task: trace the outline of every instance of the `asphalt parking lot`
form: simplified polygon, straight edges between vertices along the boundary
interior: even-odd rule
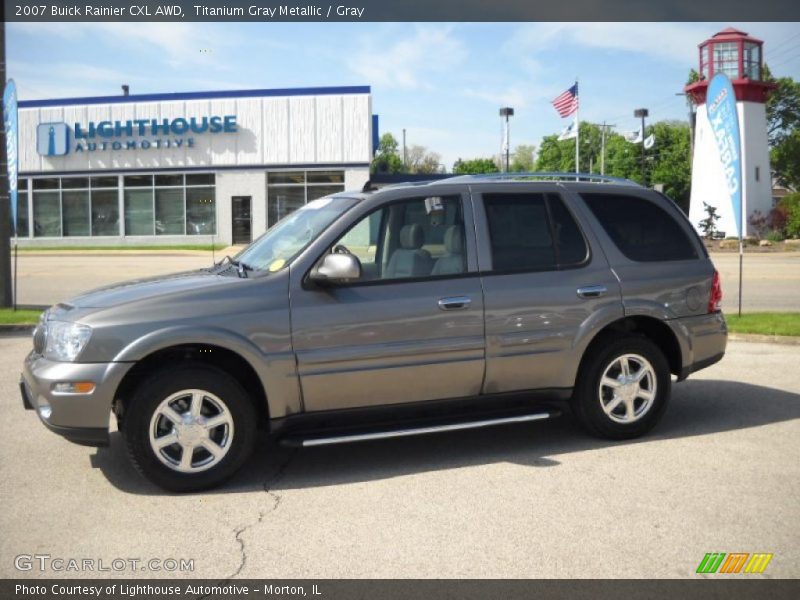
[[[265,439],[256,455],[228,486],[210,493],[178,496],[164,493],[140,478],[127,462],[117,433],[107,450],[75,446],[46,431],[33,412],[23,410],[17,386],[19,367],[30,343],[27,337],[0,337],[0,478],[0,577],[90,577],[99,573],[16,571],[14,564],[18,555],[47,554],[54,558],[89,558],[110,565],[114,559],[194,559],[194,571],[174,575],[205,577],[503,578],[570,577],[692,577],[705,552],[767,552],[775,554],[763,577],[800,577],[800,393],[800,346],[731,342],[725,360],[674,388],[673,400],[662,423],[649,437],[635,442],[611,443],[586,437],[568,415],[549,422],[296,451],[279,448]],[[102,576],[173,576],[126,568]]]
[[[19,259],[18,302],[23,305],[50,305],[88,290],[120,281],[153,276],[210,266],[212,262],[211,252],[187,251],[122,251],[114,253],[92,252],[57,253],[47,252],[20,252]],[[782,252],[778,253],[753,253],[745,256],[744,275],[743,310],[748,311],[795,311],[800,309],[800,252]],[[737,310],[738,255],[734,253],[714,253],[711,257],[721,274],[723,289],[723,309],[727,311]],[[215,254],[217,261],[227,252],[234,253],[234,248]]]

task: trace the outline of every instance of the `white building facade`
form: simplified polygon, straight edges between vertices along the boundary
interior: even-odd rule
[[[19,193],[17,227],[20,245],[118,245],[239,244],[249,242],[287,214],[313,199],[347,189],[360,189],[367,180],[377,137],[377,118],[372,115],[370,87],[363,86],[136,95],[19,102]]]

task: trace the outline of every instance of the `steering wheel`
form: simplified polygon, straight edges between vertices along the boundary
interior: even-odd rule
[[[337,244],[333,249],[333,253],[340,254],[347,254],[349,255],[353,253],[347,248],[347,247],[342,244]]]

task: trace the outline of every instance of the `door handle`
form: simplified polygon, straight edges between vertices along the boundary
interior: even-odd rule
[[[438,301],[438,305],[441,310],[460,310],[467,309],[471,303],[471,298],[466,296],[457,296],[455,297],[451,297],[443,298]]]
[[[602,285],[593,285],[591,286],[581,287],[577,289],[577,295],[582,298],[597,298],[602,296],[606,294],[607,290],[606,286]]]

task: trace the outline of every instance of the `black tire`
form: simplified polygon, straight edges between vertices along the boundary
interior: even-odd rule
[[[604,337],[592,346],[582,364],[573,394],[572,405],[575,414],[582,426],[591,434],[603,438],[617,440],[636,438],[650,431],[658,422],[667,406],[671,392],[671,380],[669,367],[663,352],[650,339],[639,336],[625,336],[620,338]],[[645,399],[639,397],[634,400],[642,409],[641,415],[631,422],[622,423],[616,421],[604,411],[601,401],[600,381],[607,367],[613,365],[618,358],[628,354],[640,356],[647,360],[652,367],[656,384],[654,398],[646,409],[644,407]],[[605,401],[610,404],[614,397],[608,398],[608,393],[617,394],[612,389],[604,388]],[[624,414],[615,415],[617,419],[625,418],[625,406],[616,409]]]
[[[253,452],[257,435],[257,412],[248,394],[236,380],[226,372],[212,366],[195,364],[189,364],[160,370],[146,378],[137,388],[127,405],[121,429],[129,457],[135,467],[143,476],[163,489],[175,492],[187,492],[203,490],[220,485],[236,472]],[[217,464],[198,472],[182,473],[166,465],[157,455],[150,442],[150,426],[154,413],[165,399],[176,393],[191,389],[204,390],[223,402],[232,420],[232,433],[226,453]],[[173,446],[168,451],[181,452],[179,446]]]

